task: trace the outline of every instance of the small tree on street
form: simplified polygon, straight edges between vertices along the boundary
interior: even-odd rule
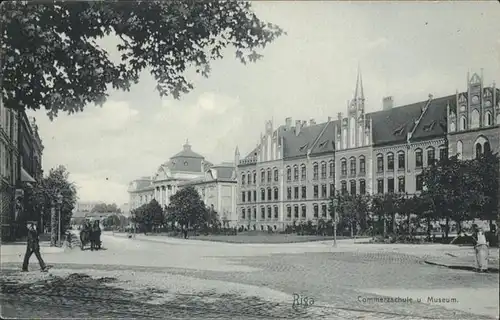
[[[201,199],[199,193],[194,188],[189,186],[178,191],[178,192],[171,196],[169,205],[167,209],[167,214],[169,217],[170,221],[176,222],[182,226],[186,227],[190,226],[194,229],[198,229],[202,227],[206,224],[207,220],[206,220],[210,215],[207,208]]]

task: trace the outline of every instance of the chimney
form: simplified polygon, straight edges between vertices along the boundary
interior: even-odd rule
[[[291,128],[292,123],[292,119],[291,117],[287,117],[285,121],[286,123],[286,129],[288,132]]]
[[[315,119],[310,119],[310,125],[315,125],[316,123]]]
[[[429,93],[428,97],[430,101],[431,100],[433,99],[433,95]]]
[[[330,116],[328,116],[328,122],[331,122],[332,121],[332,117]]]
[[[342,114],[340,111],[338,114],[338,120],[341,121],[342,119]]]
[[[297,137],[300,133],[300,131],[302,124],[301,120],[296,120],[295,125],[295,133]]]
[[[394,106],[394,100],[392,96],[388,96],[383,98],[383,110],[388,110],[393,108]]]

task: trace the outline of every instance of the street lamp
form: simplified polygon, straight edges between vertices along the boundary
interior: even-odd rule
[[[61,245],[61,209],[63,196],[62,195],[59,191],[58,194],[55,196],[58,198],[56,198],[58,214],[58,241],[60,247]]]

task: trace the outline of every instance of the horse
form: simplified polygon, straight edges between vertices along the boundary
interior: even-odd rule
[[[93,224],[90,230],[90,236],[91,248],[92,252],[95,248],[95,250],[101,249],[101,242],[100,238],[101,234],[101,230],[99,225],[99,221],[97,219]]]
[[[84,250],[85,245],[90,241],[90,228],[89,228],[86,226],[85,226],[81,229],[80,234],[80,244],[81,250]]]

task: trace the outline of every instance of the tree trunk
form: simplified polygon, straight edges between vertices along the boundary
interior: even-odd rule
[[[351,221],[350,226],[350,236],[352,239],[354,235],[353,232],[353,224]]]
[[[387,229],[386,218],[385,213],[382,217],[383,227],[383,237],[385,238],[387,234]]]
[[[427,231],[428,241],[430,241],[431,237],[431,218],[429,217],[426,218],[427,222]]]
[[[58,231],[57,225],[57,221],[56,210],[55,206],[52,206],[51,209],[51,230],[50,245],[51,247],[55,247],[56,246],[57,238],[57,229]]]
[[[445,237],[447,240],[449,233],[449,219],[450,218],[446,217],[445,230]]]

